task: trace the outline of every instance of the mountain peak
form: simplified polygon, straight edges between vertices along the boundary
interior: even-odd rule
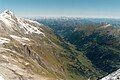
[[[8,10],[5,10],[1,15],[5,17],[7,16],[13,18],[11,17],[15,17],[15,15],[12,11]]]
[[[0,14],[1,15],[1,18],[5,18],[5,19],[8,19],[14,21],[14,22],[17,21],[17,19],[14,13],[11,11],[10,10],[5,10],[2,14]],[[2,19],[3,20],[3,19]]]
[[[9,15],[14,15],[12,11],[8,10],[6,10],[3,12]]]

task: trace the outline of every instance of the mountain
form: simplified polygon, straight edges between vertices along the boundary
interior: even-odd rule
[[[88,60],[92,63],[92,67],[93,67],[103,76],[99,76],[98,79],[100,79],[105,76],[119,69],[120,69],[120,33],[120,25],[119,27],[120,20],[118,19],[94,19],[90,18],[86,19],[78,18],[45,18],[41,19],[38,19],[36,20],[48,26],[54,30],[55,34],[61,37],[65,42],[70,44],[74,46],[78,52],[84,53],[82,54],[87,57]],[[110,79],[105,79],[108,80]],[[117,79],[112,79],[115,80]],[[91,80],[93,80],[92,78]]]
[[[56,37],[51,31],[50,29],[43,25],[35,21],[30,20],[26,19],[19,18],[14,15],[11,11],[7,10],[0,15],[0,60],[0,74],[4,79],[5,80],[53,80],[62,79],[62,76],[63,78],[65,74],[63,70],[62,65],[59,59],[59,53],[62,52],[62,48],[58,45],[56,43],[60,44]],[[57,42],[54,42],[55,41]]]
[[[59,18],[47,18],[35,20],[27,19],[16,17],[16,15],[12,12],[8,10],[7,10],[0,14],[0,80],[99,80],[97,79],[106,80],[112,79],[114,80],[118,79],[120,66],[120,33],[119,20],[110,19],[92,19],[70,18],[65,17]]]
[[[33,20],[16,17],[16,15],[12,12],[8,10],[7,10],[0,14],[0,80],[86,80],[90,78],[94,80],[98,79],[97,78],[102,76],[100,72],[96,69],[93,66],[90,60],[80,51],[76,50],[75,46],[71,44],[69,44],[60,37],[59,35],[55,34],[53,30],[47,26],[43,24]]]
[[[49,79],[52,80],[56,80],[57,78],[53,72],[60,73],[62,74],[62,68],[61,68],[56,65],[60,65],[56,59],[55,55],[55,52],[53,55],[52,53],[55,49],[59,49],[60,51],[59,47],[54,44],[47,36],[49,36],[49,33],[47,33],[47,29],[49,32],[49,29],[48,29],[43,25],[35,21],[30,20],[26,19],[18,18],[12,12],[8,10],[7,10],[0,14],[0,62],[0,76],[4,78],[4,80],[45,80]],[[46,58],[47,55],[50,58]],[[46,31],[46,32],[44,31],[45,29]],[[59,71],[57,70],[60,69]],[[44,27],[44,29],[42,28]],[[54,64],[55,63],[57,64]]]

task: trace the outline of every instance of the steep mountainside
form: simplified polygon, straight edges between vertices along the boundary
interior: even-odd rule
[[[50,36],[49,32],[49,29],[48,29],[41,24],[40,24],[37,22],[25,19],[17,18],[11,11],[7,10],[5,12],[0,15],[0,60],[0,75],[6,80],[48,80],[46,79],[55,80],[60,78],[54,73],[59,73],[62,75],[64,75],[63,69],[62,69],[58,59],[57,58],[56,60],[57,56],[53,56],[57,54],[55,51],[55,49],[62,50],[56,44],[49,39],[49,37],[53,35],[51,34]]]
[[[95,80],[101,75],[93,66],[90,60],[85,56],[84,56],[82,52],[76,50],[76,48],[72,45],[65,42],[64,42],[62,38],[56,36],[51,29],[45,26],[44,25],[32,20],[19,18],[14,15],[11,11],[7,10],[0,14],[0,79],[3,80],[84,80],[91,79]]]

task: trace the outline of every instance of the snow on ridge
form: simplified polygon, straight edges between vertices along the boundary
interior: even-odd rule
[[[6,10],[2,13],[7,13],[9,15],[13,16],[14,15],[12,11],[8,10]]]
[[[26,19],[24,20],[31,22],[29,23],[34,23],[40,25],[44,25],[36,21],[28,19]]]
[[[42,34],[44,35],[44,33],[39,30],[38,29],[38,28],[33,26],[29,24],[24,22],[22,19],[20,19],[18,20],[20,24],[20,28],[24,29],[25,33],[27,34],[31,33]],[[32,20],[28,20],[31,21],[32,21]],[[34,22],[35,21],[33,21],[33,22]]]
[[[11,24],[9,20],[7,19],[1,14],[0,16],[0,20],[3,21],[6,26],[11,26]]]
[[[34,24],[39,26],[43,25],[41,24],[36,21],[31,20],[27,19],[24,19],[18,18],[13,14],[14,13],[8,10],[7,10],[5,11],[1,14],[0,15],[0,21],[1,21],[6,25],[7,29],[11,30],[11,31],[15,30],[13,28],[17,29],[21,28],[19,29],[23,29],[25,34],[27,34],[32,33],[46,35],[41,31],[43,31],[42,28],[38,27],[38,29],[35,25],[34,27]]]
[[[23,45],[24,45],[31,40],[25,37],[19,37],[14,35],[10,35],[10,37],[11,37],[15,40],[19,42]]]
[[[4,12],[0,14],[0,21],[4,22],[1,24],[3,24],[10,30],[14,30],[11,28],[15,27],[13,26],[17,21],[17,19],[14,14],[10,11],[7,10],[5,11]]]
[[[1,17],[3,17],[9,21],[16,22],[17,19],[16,16],[13,14],[14,13],[8,10],[5,10],[1,15]]]

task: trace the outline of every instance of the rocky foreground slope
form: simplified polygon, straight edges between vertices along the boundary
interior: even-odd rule
[[[56,37],[52,34],[51,33],[49,29],[48,29],[43,25],[35,21],[30,20],[26,19],[17,18],[11,11],[7,10],[0,14],[0,80],[59,80],[62,78],[57,75],[57,74],[61,74],[62,77],[64,74],[62,67],[62,66],[60,63],[59,59],[56,59],[60,56],[54,56],[57,54],[55,50],[57,50],[61,51],[61,48],[54,43],[50,38],[53,36],[53,41]]]

